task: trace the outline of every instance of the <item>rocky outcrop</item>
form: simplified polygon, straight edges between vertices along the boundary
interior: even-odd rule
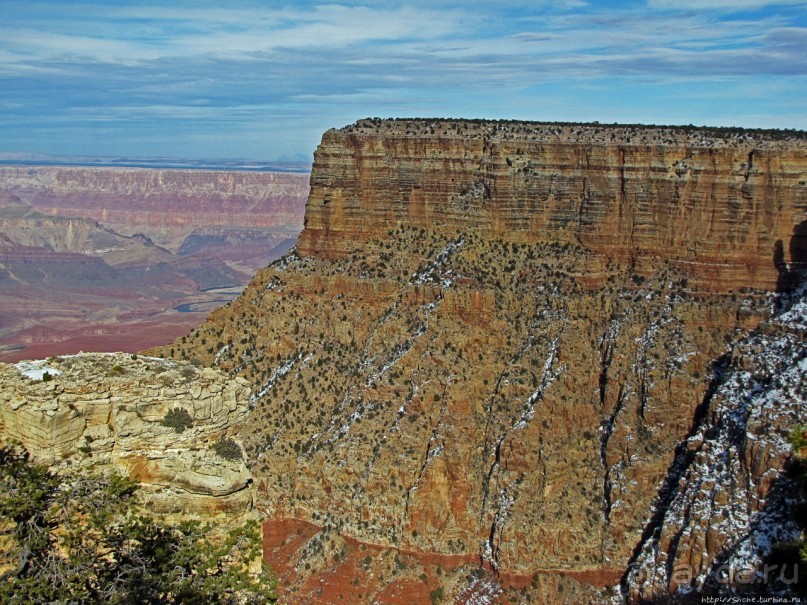
[[[489,236],[520,242],[574,243],[622,263],[631,263],[643,274],[647,260],[662,258],[679,266],[704,289],[733,290],[744,287],[774,288],[778,275],[772,261],[776,240],[790,241],[794,225],[803,220],[807,197],[805,174],[807,147],[802,137],[776,139],[761,133],[676,128],[641,128],[496,122],[364,120],[343,129],[327,131],[316,153],[303,233],[297,246],[301,256],[313,254],[323,258],[343,257],[357,242],[370,240],[398,222],[450,233],[477,227]]]
[[[805,201],[806,145],[801,135],[521,124],[372,120],[326,134],[316,154],[305,227],[295,253],[259,272],[239,299],[213,313],[201,328],[164,350],[249,379],[255,401],[242,433],[258,488],[256,505],[266,517],[271,550],[289,558],[295,576],[284,599],[301,603],[318,596],[338,568],[365,590],[333,589],[365,603],[421,578],[447,599],[472,602],[480,589],[500,602],[601,602],[609,599],[644,540],[682,441],[694,434],[722,367],[714,362],[770,314],[774,290],[797,261]],[[384,564],[359,566],[361,546],[384,554]],[[396,553],[411,563],[394,564]]]
[[[22,443],[36,459],[58,467],[86,467],[116,469],[143,483],[146,503],[154,511],[214,514],[221,512],[241,512],[252,508],[251,476],[241,458],[227,459],[215,453],[213,446],[246,415],[250,392],[242,378],[231,380],[213,369],[199,369],[187,363],[119,354],[82,354],[14,365],[0,364],[0,433],[6,439]],[[179,410],[186,422],[177,429],[168,419]]]

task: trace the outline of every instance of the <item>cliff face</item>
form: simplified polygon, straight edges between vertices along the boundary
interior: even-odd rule
[[[476,226],[489,236],[520,242],[575,242],[600,255],[637,265],[639,272],[648,259],[663,257],[694,276],[702,287],[723,290],[749,286],[773,289],[778,278],[771,259],[776,240],[790,241],[794,225],[803,220],[807,197],[804,179],[805,145],[773,141],[757,135],[718,136],[704,131],[512,124],[364,121],[344,129],[327,131],[316,154],[304,230],[298,245],[299,254],[331,258],[344,255],[354,241],[365,241],[398,221],[451,233]]]
[[[697,591],[716,594],[735,588],[754,593],[774,592],[797,579],[799,569],[766,560],[772,544],[800,539],[803,522],[799,515],[806,503],[800,500],[797,480],[784,471],[792,449],[787,437],[804,422],[807,400],[807,287],[802,286],[795,296],[785,298],[789,306],[733,347],[709,403],[707,416],[677,452],[675,464],[671,467],[668,493],[663,494],[657,523],[644,541],[625,579],[631,597],[638,601]]]
[[[34,362],[24,362],[13,365],[0,364],[0,433],[4,438],[22,443],[37,460],[66,468],[86,467],[114,469],[144,484],[143,492],[148,508],[154,511],[214,514],[221,512],[239,513],[250,510],[252,505],[251,477],[242,460],[229,460],[214,453],[213,446],[234,424],[244,419],[250,393],[243,379],[230,380],[212,369],[200,370],[186,363],[152,358],[132,359],[131,355],[83,354]],[[167,413],[180,408],[187,413],[190,425],[180,432],[164,423]]]
[[[791,279],[802,255],[807,147],[803,139],[697,131],[450,122],[367,121],[325,135],[316,155],[304,230],[295,253],[259,272],[239,299],[211,314],[206,325],[170,347],[176,356],[193,357],[249,380],[257,395],[242,433],[258,488],[257,505],[267,518],[267,555],[288,561],[283,578],[289,602],[344,598],[352,602],[419,602],[433,590],[464,603],[480,599],[570,602],[605,601],[659,522],[655,513],[683,444],[704,421],[731,346],[771,313],[772,289]]]
[[[38,248],[47,253],[75,254],[102,259],[104,263],[113,266],[123,264],[155,264],[174,260],[172,255],[165,250],[151,244],[142,238],[121,236],[113,231],[104,228],[94,220],[87,219],[47,216],[25,207],[0,207],[0,233],[8,240],[32,250]]]

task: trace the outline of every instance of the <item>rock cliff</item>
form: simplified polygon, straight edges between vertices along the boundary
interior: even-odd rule
[[[797,483],[785,470],[793,448],[787,439],[795,428],[804,424],[807,403],[807,284],[785,300],[787,307],[735,345],[727,355],[702,420],[680,447],[667,479],[669,491],[663,492],[656,522],[648,524],[647,536],[625,577],[627,595],[636,601],[673,599],[684,602],[688,596],[739,591],[754,594],[772,594],[798,579],[799,569],[766,560],[773,544],[798,540],[801,532],[797,511],[807,503],[799,500]]]
[[[242,459],[221,457],[213,449],[218,440],[246,415],[250,391],[241,377],[231,380],[213,369],[199,369],[185,362],[118,354],[82,354],[11,365],[0,363],[0,434],[6,439],[21,442],[36,459],[58,467],[72,468],[81,467],[116,469],[143,484],[146,503],[150,510],[168,513],[177,512],[212,515],[222,512],[244,512],[251,509],[253,497],[252,479]],[[180,418],[186,421],[179,432],[167,418],[171,411],[184,410]]]
[[[693,275],[702,287],[724,290],[748,286],[774,288],[778,275],[771,262],[775,241],[791,239],[793,226],[803,220],[807,197],[804,181],[805,145],[796,141],[779,141],[759,133],[704,130],[470,122],[364,120],[344,129],[327,131],[316,154],[303,233],[297,247],[301,256],[312,254],[325,258],[343,256],[353,243],[378,235],[395,222],[450,232],[475,227],[490,236],[518,242],[554,242],[579,244],[597,254],[635,264],[640,273],[648,259],[663,258]]]
[[[669,485],[681,448],[703,422],[725,368],[721,359],[771,314],[775,289],[791,283],[804,261],[803,223],[807,206],[807,144],[801,134],[509,123],[367,120],[325,135],[316,153],[304,228],[295,253],[259,272],[240,298],[213,313],[201,328],[162,350],[162,354],[192,358],[248,380],[256,394],[241,434],[258,487],[256,504],[266,517],[267,557],[283,557],[287,602],[416,602],[430,597],[472,602],[602,602],[623,591],[632,599],[625,573],[658,524],[657,507],[671,502]]]

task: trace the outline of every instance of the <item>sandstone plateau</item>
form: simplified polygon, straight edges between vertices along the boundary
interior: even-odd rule
[[[757,565],[775,540],[788,539],[799,530],[785,522],[787,482],[781,471],[791,451],[785,437],[805,416],[804,270],[807,199],[807,145],[803,133],[499,122],[373,119],[325,133],[316,153],[303,230],[296,251],[259,272],[239,298],[212,313],[200,328],[159,351],[162,355],[195,360],[248,381],[253,390],[253,404],[239,431],[257,487],[256,506],[265,517],[265,557],[278,568],[285,603],[555,602],[578,603],[683,601],[699,591],[730,592],[743,587],[717,582],[717,566],[732,558]],[[692,573],[684,582],[676,571],[682,565]],[[771,584],[756,583],[753,591],[775,590]]]
[[[307,174],[181,170],[49,167],[0,167],[0,359],[11,360],[84,350],[135,350],[166,342],[198,325],[210,310],[232,299],[257,269],[280,257],[293,245],[300,230],[308,183]]]

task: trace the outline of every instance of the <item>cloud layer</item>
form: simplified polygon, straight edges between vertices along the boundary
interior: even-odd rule
[[[268,9],[262,2],[238,2],[226,10],[212,3],[180,1],[169,8],[147,3],[109,2],[67,3],[7,0],[0,4],[0,151],[87,154],[276,158],[285,155],[309,157],[322,131],[367,115],[428,115],[538,119],[706,123],[805,128],[803,105],[807,67],[806,3],[793,0],[658,0],[613,2],[553,1],[512,2],[478,1],[388,2],[327,4],[302,2]]]

